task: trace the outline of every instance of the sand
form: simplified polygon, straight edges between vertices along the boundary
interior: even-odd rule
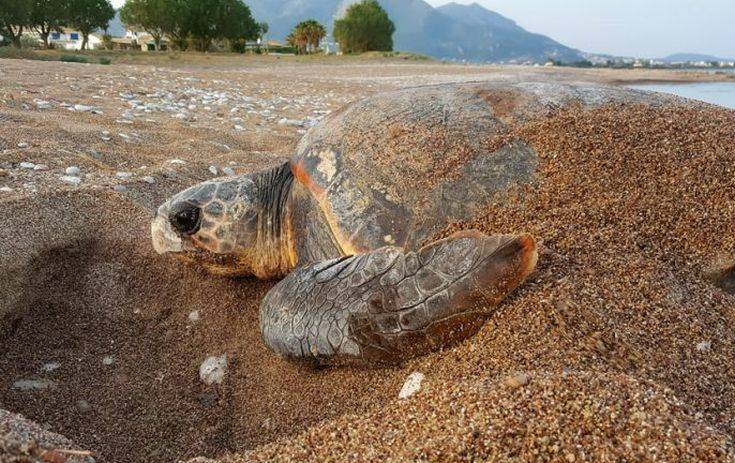
[[[514,127],[507,136],[525,138],[542,158],[538,182],[512,201],[446,231],[476,227],[487,232],[531,232],[543,242],[539,267],[528,283],[502,305],[478,335],[459,346],[389,369],[316,369],[282,362],[266,350],[259,337],[256,307],[273,282],[222,280],[154,254],[146,234],[153,207],[174,191],[211,176],[208,166],[246,171],[273,165],[289,154],[304,128],[279,123],[282,118],[305,120],[375,91],[418,83],[423,75],[465,75],[439,65],[408,66],[370,79],[359,66],[318,69],[295,64],[216,73],[206,69],[155,69],[142,66],[98,67],[3,60],[0,67],[0,162],[7,173],[0,183],[14,189],[0,197],[0,301],[0,405],[71,439],[77,448],[93,451],[98,462],[173,461],[203,456],[229,461],[416,461],[734,461],[735,393],[733,373],[735,296],[717,286],[717,280],[735,261],[735,112],[712,108],[607,107],[592,111],[570,109]],[[201,79],[192,85],[208,92],[230,88],[230,100],[211,114],[197,101],[193,121],[172,118],[169,112],[155,111],[133,119],[133,124],[116,123],[130,105],[116,94],[141,86],[175,93],[187,84],[178,77]],[[227,354],[228,371],[222,386],[204,386],[198,379],[198,366],[207,356]],[[239,96],[259,94],[276,115],[250,114],[235,122],[229,112]],[[98,105],[104,114],[77,113],[60,107],[36,109],[37,98]],[[414,371],[426,375],[420,391],[408,400],[397,399],[403,382]],[[59,178],[72,163],[91,175],[78,187],[62,183]],[[46,379],[56,386],[42,391],[21,391],[11,387],[18,379]],[[483,70],[473,78],[509,78],[516,70]],[[282,92],[287,100],[306,94],[299,107],[271,101]],[[48,164],[49,170],[29,171],[17,166],[23,161]],[[303,87],[283,86],[284,79],[303,80]],[[131,179],[116,178],[117,171],[134,171]],[[58,370],[41,371],[48,362],[59,362]],[[55,72],[68,84],[48,83]],[[188,319],[193,310],[200,311],[200,322]],[[132,143],[118,136],[136,134]],[[103,130],[116,136],[105,142]],[[90,147],[102,155],[90,159]],[[238,121],[249,130],[233,129]]]

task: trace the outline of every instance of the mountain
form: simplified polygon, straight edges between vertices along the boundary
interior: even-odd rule
[[[677,54],[673,54],[661,59],[662,61],[669,62],[698,62],[703,61],[707,62],[718,61],[732,61],[732,59],[726,58],[721,58],[709,55],[689,53],[679,53]]]
[[[259,22],[264,21],[269,24],[268,38],[283,40],[297,23],[306,19],[315,19],[331,29],[335,14],[342,0],[244,0],[250,8],[254,18]]]
[[[554,59],[567,62],[584,59],[580,52],[565,46],[545,36],[528,32],[510,19],[489,10],[477,4],[465,5],[451,3],[438,8],[433,7],[423,0],[379,0],[395,24],[394,49],[424,54],[438,58],[474,61],[510,62],[534,61],[538,62]],[[343,15],[347,8],[359,0],[245,0],[257,21],[267,21],[270,26],[269,38],[283,40],[297,22],[310,18],[316,19],[331,29],[334,19]]]

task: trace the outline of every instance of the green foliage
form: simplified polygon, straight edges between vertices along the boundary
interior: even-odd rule
[[[393,41],[392,37],[395,30],[395,26],[384,9],[379,4],[376,0],[364,0],[349,7],[344,18],[336,20],[334,24],[334,37],[340,44],[342,50],[346,53],[360,53],[370,51],[393,51]]]
[[[108,34],[104,34],[102,38],[102,42],[105,49],[108,50],[113,50],[114,48],[114,44],[112,38],[112,36]]]
[[[108,0],[67,0],[68,8],[68,24],[78,30],[83,36],[82,49],[86,49],[89,34],[98,29],[107,29],[110,20],[114,17],[115,13],[114,9]]]
[[[89,62],[87,58],[83,56],[75,55],[62,55],[59,59],[59,61],[65,62],[76,63],[87,63]]]
[[[0,0],[0,35],[8,38],[16,48],[21,48],[21,38],[23,31],[31,26],[31,17],[33,9],[33,0]]]
[[[209,50],[213,41],[217,39],[238,40],[252,40],[257,38],[258,26],[252,17],[250,9],[245,4],[238,0],[187,0],[185,3],[186,13],[183,17],[185,28],[190,34],[196,50],[204,52]]]
[[[171,19],[175,5],[170,0],[127,0],[120,12],[120,16],[123,23],[131,29],[137,29],[145,31],[152,36],[155,42],[156,50],[160,50],[161,46],[161,40]]]
[[[310,53],[317,50],[321,41],[326,35],[326,28],[316,20],[311,19],[298,23],[287,38],[287,42],[298,49],[298,53],[303,54]]]
[[[68,2],[64,0],[35,0],[31,15],[31,24],[39,34],[43,42],[45,48],[49,48],[49,43],[48,38],[51,32],[56,31],[60,31],[67,19],[68,15]]]
[[[102,65],[110,65],[111,63],[111,59],[106,57],[102,57],[99,59],[99,63]]]

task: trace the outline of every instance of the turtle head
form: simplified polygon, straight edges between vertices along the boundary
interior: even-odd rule
[[[240,276],[253,275],[260,278],[281,277],[295,267],[297,258],[291,238],[288,205],[293,178],[288,163],[281,166],[252,174],[205,182],[178,193],[159,207],[151,226],[153,245],[158,254],[173,254],[185,261],[201,265],[212,273],[227,276]]]
[[[202,265],[213,273],[234,276],[254,273],[249,261],[257,242],[258,220],[261,215],[261,207],[257,198],[256,185],[252,178],[245,176],[231,179],[208,181],[180,192],[159,207],[151,227],[154,248],[160,254],[172,253],[184,260]]]

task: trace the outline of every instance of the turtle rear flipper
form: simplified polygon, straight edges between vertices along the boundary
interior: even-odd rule
[[[489,237],[476,231],[459,233],[426,246],[418,252],[405,253],[398,248],[387,247],[362,255],[337,259],[298,269],[271,290],[261,305],[261,327],[265,342],[274,351],[287,358],[313,358],[326,363],[393,363],[451,345],[474,334],[490,314],[490,308],[495,306],[524,281],[535,267],[537,253],[535,240],[529,235],[497,235]]]

